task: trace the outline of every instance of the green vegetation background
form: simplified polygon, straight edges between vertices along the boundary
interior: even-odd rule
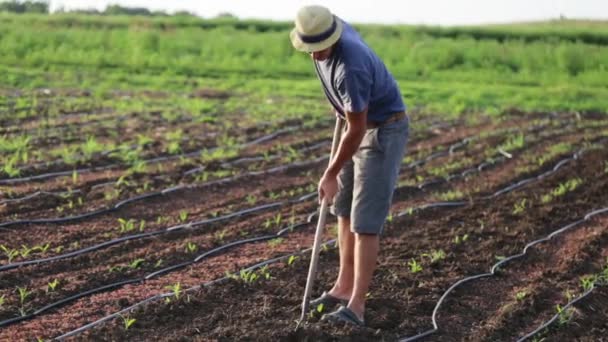
[[[87,90],[101,98],[111,90],[160,90],[179,93],[201,88],[224,89],[243,94],[241,99],[248,98],[247,107],[273,107],[269,98],[290,98],[289,105],[280,107],[281,111],[302,112],[323,101],[323,94],[316,78],[308,55],[294,51],[287,36],[293,24],[286,22],[244,21],[232,18],[206,20],[191,16],[110,16],[75,14],[22,14],[0,13],[0,89],[70,88]],[[608,22],[556,20],[551,22],[477,27],[435,27],[355,25],[368,43],[385,62],[398,81],[410,110],[456,115],[471,112],[498,114],[514,108],[529,111],[587,111],[608,112]],[[4,96],[0,105],[8,101]]]

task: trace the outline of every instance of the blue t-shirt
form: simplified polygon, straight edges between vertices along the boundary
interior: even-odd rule
[[[381,122],[385,120],[392,114],[406,110],[405,106],[397,83],[380,59],[362,39],[352,26],[337,17],[336,20],[341,20],[344,28],[342,34],[329,58],[322,61],[314,60],[316,71],[328,98],[338,113],[344,116],[346,112],[359,112],[368,107],[368,121]]]

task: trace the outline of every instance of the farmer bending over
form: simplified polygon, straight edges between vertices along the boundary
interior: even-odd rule
[[[337,151],[323,175],[318,186],[320,200],[324,197],[332,204],[331,211],[338,219],[338,233],[340,264],[337,280],[332,288],[309,303],[314,308],[323,303],[326,308],[341,304],[339,309],[323,316],[324,320],[341,321],[356,325],[364,325],[365,298],[376,266],[380,236],[390,208],[396,181],[408,138],[409,121],[398,85],[383,63],[352,27],[322,6],[307,6],[300,9],[295,20],[295,27],[289,36],[295,49],[309,53],[328,100],[335,109],[336,115],[345,120],[347,124]]]

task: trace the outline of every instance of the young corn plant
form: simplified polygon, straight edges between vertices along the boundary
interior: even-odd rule
[[[128,232],[134,230],[134,227],[135,221],[131,219],[127,220],[120,218],[118,219],[120,226],[120,231],[121,233]]]
[[[266,265],[261,268],[260,267],[259,273],[264,279],[268,280],[272,278],[269,271],[268,270],[268,265]]]
[[[283,242],[285,240],[282,238],[276,238],[269,241],[268,242],[269,247],[273,248],[273,249],[275,248]]]
[[[188,212],[186,211],[180,211],[179,214],[179,222],[184,223],[188,218]]]
[[[565,195],[565,194],[574,190],[580,186],[584,182],[579,178],[575,178],[560,184],[548,194],[543,195],[541,198],[541,202],[544,204],[551,202],[555,198]]]
[[[594,287],[597,280],[598,280],[598,276],[596,275],[587,275],[589,276],[584,276],[580,278],[581,286],[585,292],[586,291],[587,291]]]
[[[181,283],[179,282],[172,285],[171,285],[164,287],[168,289],[173,293],[173,298],[174,296],[176,300],[179,300],[180,296],[182,292]],[[168,297],[164,300],[168,303],[172,300]]]
[[[123,316],[119,314],[119,315],[123,321],[124,326],[125,330],[128,330],[136,321],[136,319]]]
[[[25,307],[25,303],[27,299],[31,294],[31,291],[28,290],[27,287],[17,287],[20,299],[20,306],[19,310],[22,317],[27,315],[27,311]]]
[[[47,290],[46,293],[55,291],[59,283],[59,281],[58,279],[54,279],[52,282],[48,282]]]
[[[15,257],[19,256],[20,253],[19,250],[9,248],[4,245],[0,245],[0,248],[8,259],[8,263],[10,264]]]
[[[417,273],[423,270],[422,265],[417,262],[413,257],[409,262],[408,260],[408,265],[411,273]]]
[[[457,235],[455,236],[454,241],[453,239],[454,244],[458,245],[462,243],[467,241],[469,237],[469,235],[467,234],[465,234],[461,236]]]
[[[145,261],[145,259],[140,258],[133,260],[130,264],[129,262],[129,267],[132,269],[136,269],[140,267],[143,262]]]
[[[514,214],[512,215],[517,215],[525,211],[526,208],[528,204],[527,199],[523,199],[514,204],[514,208],[512,212]]]
[[[287,260],[287,265],[290,266],[294,264],[294,262],[300,257],[293,255],[291,255]]]
[[[527,296],[527,292],[523,291],[518,291],[515,296],[516,300],[518,301],[522,301]]]
[[[249,194],[246,198],[247,203],[252,206],[256,204],[257,200],[257,197],[255,195]]]
[[[463,192],[462,192],[458,190],[453,190],[455,191],[449,191],[445,193],[439,194],[437,196],[440,200],[445,201],[452,201],[461,198],[465,197],[464,196]]]
[[[561,305],[557,304],[556,306],[556,310],[558,314],[558,319],[559,325],[563,326],[564,325],[570,322],[571,318],[572,318],[573,314],[572,310],[568,309],[564,309]]]
[[[433,250],[429,253],[426,253],[422,254],[422,257],[428,257],[430,260],[431,264],[434,264],[441,260],[445,259],[446,255],[444,251],[442,250]]]
[[[192,242],[188,242],[186,245],[186,252],[190,253],[194,253],[195,252],[198,250],[198,246],[194,243]]]

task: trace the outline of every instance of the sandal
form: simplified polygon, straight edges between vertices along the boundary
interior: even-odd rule
[[[310,307],[315,309],[319,306],[317,305],[323,304],[323,308],[325,309],[331,307],[333,307],[338,304],[347,305],[348,301],[343,299],[338,298],[331,295],[327,292],[323,292],[323,294],[319,297],[315,299],[310,301]]]
[[[355,326],[362,327],[366,326],[364,320],[360,320],[354,312],[350,309],[345,306],[340,306],[339,309],[331,313],[322,316],[321,320],[325,321],[338,322],[342,322],[350,324]]]

